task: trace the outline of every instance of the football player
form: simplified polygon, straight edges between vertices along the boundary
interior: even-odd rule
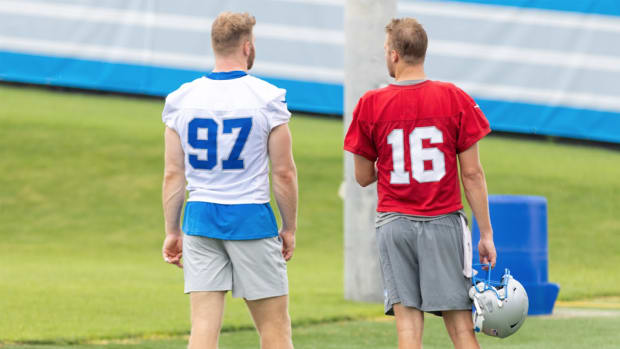
[[[211,73],[183,85],[167,97],[162,117],[165,124],[165,172],[163,186],[163,202],[166,235],[162,253],[165,261],[184,268],[185,292],[190,294],[192,324],[189,348],[217,348],[224,307],[226,291],[232,291],[232,296],[245,299],[259,333],[262,348],[292,348],[290,317],[288,311],[288,284],[286,262],[293,256],[297,218],[297,176],[291,148],[291,135],[287,124],[291,115],[287,109],[285,91],[246,73],[253,65],[255,54],[253,28],[256,19],[248,14],[226,12],[219,15],[212,24],[211,39],[216,65]],[[270,169],[274,195],[282,218],[282,225],[279,231],[270,203],[269,173]],[[186,193],[186,188],[189,193],[181,227],[181,212]]]
[[[466,196],[480,227],[481,238],[478,244],[481,262],[495,264],[496,255],[489,216],[486,183],[478,152],[478,141],[490,132],[489,123],[475,101],[454,84],[426,79],[424,64],[428,40],[425,30],[414,18],[393,19],[386,27],[385,55],[388,72],[395,82],[383,88],[367,92],[359,101],[353,113],[353,119],[346,135],[344,149],[354,154],[355,178],[362,187],[377,181],[378,201],[376,223],[376,235],[385,292],[385,314],[395,315],[400,348],[421,348],[424,311],[442,316],[455,348],[478,348],[472,321],[472,303],[468,295],[472,277],[471,237],[464,215],[459,183],[459,170]]]

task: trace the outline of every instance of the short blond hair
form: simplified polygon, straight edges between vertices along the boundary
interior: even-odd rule
[[[255,17],[247,13],[222,12],[218,16],[212,24],[211,33],[211,37],[212,47],[215,53],[225,55],[233,53],[235,49],[239,47],[241,40],[250,37],[252,33],[253,27],[256,23]]]
[[[398,19],[393,19],[386,25],[385,29],[388,36],[388,44],[390,49],[394,50],[403,58],[406,63],[413,64],[421,63],[424,61],[428,44],[428,40],[427,35],[422,25],[415,18],[402,18]]]

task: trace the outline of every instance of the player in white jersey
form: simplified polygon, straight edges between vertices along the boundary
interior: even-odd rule
[[[245,299],[260,335],[262,348],[292,348],[290,317],[288,313],[288,285],[286,263],[292,256],[295,245],[297,202],[297,176],[291,148],[291,137],[288,125],[290,114],[286,107],[285,91],[248,74],[255,56],[253,29],[256,20],[251,15],[227,12],[219,15],[212,25],[212,45],[215,55],[215,69],[206,76],[185,84],[167,97],[162,117],[165,124],[165,173],[163,187],[163,202],[166,230],[163,252],[164,261],[184,268],[185,292],[190,294],[192,327],[189,348],[217,348],[223,313],[226,292],[231,290],[233,296]],[[279,231],[270,205],[269,162],[274,195],[282,218],[282,226]],[[181,212],[185,197],[185,185],[189,193],[181,228]]]

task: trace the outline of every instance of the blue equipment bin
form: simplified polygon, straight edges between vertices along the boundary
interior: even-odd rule
[[[493,269],[503,275],[503,269],[508,268],[513,276],[523,285],[527,292],[529,300],[529,315],[552,314],[554,304],[559,292],[559,285],[548,281],[548,241],[547,218],[547,198],[536,196],[504,195],[489,195],[489,201],[490,217],[494,232],[494,240],[498,256],[496,267]],[[479,228],[474,216],[472,227],[472,235],[474,263],[478,263],[479,256],[477,246],[480,236]],[[495,271],[494,275],[499,275]]]

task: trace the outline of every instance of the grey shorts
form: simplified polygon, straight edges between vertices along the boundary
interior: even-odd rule
[[[393,316],[393,305],[399,303],[405,306],[440,315],[442,311],[471,309],[472,304],[468,295],[471,279],[466,276],[466,254],[471,260],[471,253],[465,253],[464,243],[468,240],[464,235],[469,233],[459,215],[455,214],[424,222],[400,218],[376,228],[378,247],[383,279],[385,300],[385,313]]]
[[[232,291],[232,296],[252,300],[288,295],[288,283],[286,263],[282,255],[282,243],[279,237],[275,237],[252,240],[222,240],[199,236],[193,236],[185,234],[183,240],[183,254],[185,289],[185,293],[205,291]]]

